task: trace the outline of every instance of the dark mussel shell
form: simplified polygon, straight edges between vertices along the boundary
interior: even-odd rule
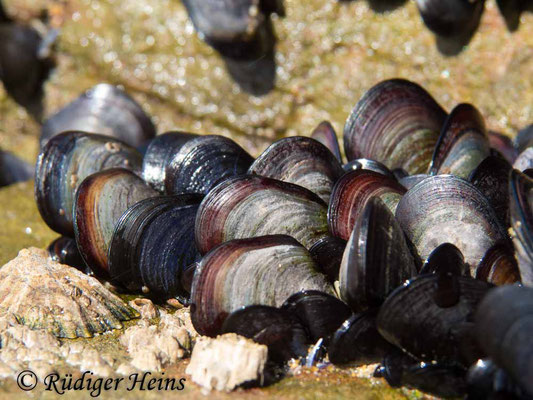
[[[406,241],[402,230],[394,216],[379,198],[371,198],[357,220],[345,250],[339,274],[339,285],[341,298],[356,312],[379,306],[385,299],[389,293],[406,280],[417,274],[417,267]]]
[[[426,174],[416,174],[414,175],[409,175],[402,178],[398,180],[399,183],[408,190],[409,190],[417,184],[428,177],[430,175]]]
[[[77,190],[74,211],[74,228],[76,241],[81,254],[84,260],[97,276],[109,278],[108,252],[115,226],[122,214],[131,206],[137,202],[144,199],[157,196],[157,192],[151,188],[140,178],[131,171],[120,168],[115,168],[92,174],[83,181]]]
[[[473,170],[468,179],[471,183],[479,189],[488,200],[503,226],[507,227],[510,225],[509,214],[509,182],[512,166],[503,158],[496,156],[489,156],[479,164],[477,168]]]
[[[340,152],[340,148],[337,136],[335,131],[333,127],[329,121],[323,121],[312,131],[311,138],[312,138],[318,141],[328,148],[335,156],[339,162],[342,162],[342,157]]]
[[[519,131],[514,141],[515,147],[518,153],[521,153],[528,148],[533,147],[533,124],[530,125]]]
[[[446,273],[450,273],[456,275],[470,276],[469,266],[464,261],[464,257],[460,250],[457,247],[450,243],[445,243],[440,245],[434,250],[430,254],[421,269],[419,274]]]
[[[506,239],[507,235],[488,201],[478,189],[468,182],[452,175],[436,175],[422,181],[409,190],[401,199],[396,210],[396,217],[407,236],[415,246],[421,258],[425,261],[429,255],[435,248],[444,243],[452,243],[463,253],[466,262],[470,265],[472,275],[487,250],[497,242]]]
[[[0,187],[7,186],[14,183],[26,181],[32,179],[34,172],[34,167],[28,163],[22,160],[13,154],[12,153],[0,150]]]
[[[375,324],[376,314],[376,310],[369,310],[364,312],[355,314],[349,318],[335,331],[328,347],[328,356],[330,361],[334,364],[348,364],[356,366],[365,364],[369,364],[380,361],[387,354],[395,348],[383,338],[378,332]]]
[[[285,235],[272,235],[252,238],[227,241],[206,254],[198,264],[194,277],[191,295],[191,318],[195,328],[202,335],[215,336],[220,333],[220,329],[227,315],[242,307],[252,305],[263,305],[279,307],[291,295],[303,290],[316,290],[333,293],[331,285],[327,281],[325,276],[318,272],[316,265],[307,250],[293,238]]]
[[[519,154],[515,161],[512,167],[520,171],[525,171],[525,170],[533,168],[533,147],[529,147]]]
[[[141,171],[142,157],[138,151],[122,142],[109,137],[78,132],[67,132],[56,136],[47,143],[41,151],[38,158],[35,171],[35,195],[37,206],[42,217],[46,224],[55,231],[69,237],[74,237],[74,229],[72,223],[74,198],[77,188],[86,177],[96,172],[115,167],[128,168],[134,171]]]
[[[529,396],[533,396],[533,344],[531,338],[531,333],[533,329],[533,289],[525,287],[507,285],[493,289],[485,297],[478,307],[475,316],[476,337],[481,347],[494,362],[505,369],[509,374]]]
[[[146,150],[143,159],[142,175],[144,180],[151,186],[160,192],[165,192],[165,184],[166,168],[172,159],[174,155],[185,143],[191,139],[198,137],[199,135],[176,131],[163,133],[152,139]]]
[[[231,139],[217,135],[205,135],[194,138],[185,142],[167,163],[165,174],[165,191],[169,194],[198,193],[205,194],[218,183],[232,176],[245,174],[254,160],[247,152]]]
[[[328,209],[328,225],[331,233],[336,236],[348,241],[355,224],[369,200],[374,197],[378,197],[383,200],[389,209],[394,212],[399,201],[402,196],[406,191],[396,180],[382,174],[367,170],[356,170],[344,174],[337,182],[333,189]]]
[[[250,305],[237,310],[228,315],[223,324],[221,330],[221,334],[232,332],[251,339],[258,343],[268,346],[268,356],[270,360],[279,363],[285,362],[292,358],[297,358],[306,356],[308,347],[311,342],[304,327],[294,314],[285,310],[273,307],[261,305]]]
[[[208,193],[202,202],[197,214],[195,229],[196,243],[200,253],[204,254],[216,246],[229,240],[276,234],[284,234],[292,236],[308,249],[312,247],[317,241],[328,235],[327,220],[327,208],[325,203],[316,195],[310,191],[297,185],[268,178],[248,175],[229,179],[219,184]]]
[[[533,286],[533,178],[514,170],[511,172],[510,187],[510,214],[513,244],[515,249],[522,281],[526,286]]]
[[[85,273],[90,273],[91,271],[84,262],[78,248],[75,240],[71,238],[62,236],[58,238],[51,243],[48,248],[48,251],[52,259],[62,264],[68,265],[77,269]]]
[[[490,148],[486,132],[485,124],[482,116],[476,108],[469,104],[460,104],[452,110],[442,128],[441,133],[435,148],[429,170],[430,175],[443,174],[451,174],[466,179],[470,174],[484,159],[490,155]]]
[[[478,304],[492,285],[472,278],[445,274],[427,274],[418,276],[393,291],[382,305],[378,314],[377,323],[378,330],[384,338],[401,349],[423,361],[461,362],[464,366],[468,366],[481,355],[472,338],[472,323],[470,319]]]
[[[489,130],[487,133],[489,142],[491,149],[495,150],[505,158],[508,162],[512,164],[516,158],[518,154],[513,142],[509,137],[497,132]]]
[[[396,179],[394,173],[388,169],[385,165],[377,161],[363,158],[358,158],[360,159],[355,159],[343,165],[343,169],[346,171],[361,170],[359,169],[373,171],[389,177],[392,179]]]
[[[467,400],[484,400],[489,399],[493,400],[502,399],[520,399],[525,397],[523,392],[504,370],[498,367],[492,360],[487,358],[479,360],[469,368],[466,377],[468,388]]]
[[[150,118],[143,110],[140,105],[122,90],[115,86],[103,83],[92,87],[75,100],[52,116],[43,124],[41,134],[41,148],[54,136],[65,131],[79,131],[99,134],[112,137],[128,144],[133,147],[141,146],[156,135],[156,130]]]
[[[324,344],[327,348],[331,336],[352,313],[349,307],[343,302],[337,298],[329,294],[314,290],[306,290],[292,295],[286,300],[280,308],[289,312],[295,315],[307,330],[312,342],[315,343],[320,339],[324,339]]]
[[[248,173],[267,177],[296,184],[306,188],[318,195],[321,199],[328,203],[333,185],[344,172],[340,163],[326,146],[311,138],[295,136],[281,139],[273,143],[257,158],[249,168]]]
[[[489,282],[495,285],[501,285],[510,284],[521,281],[520,274],[514,252],[513,248],[507,241],[497,243],[487,251],[476,270],[476,279],[478,279]]]
[[[433,395],[446,398],[457,398],[465,394],[467,388],[465,377],[466,369],[455,364],[433,363],[428,363],[422,362],[398,350],[394,350],[385,356],[381,366],[375,371],[375,376],[382,377],[393,387],[398,387],[405,386],[433,394]]]
[[[313,258],[316,262],[321,272],[325,274],[331,283],[333,283],[339,279],[339,271],[344,251],[346,247],[346,241],[337,237],[327,236],[315,243],[309,250]]]
[[[346,155],[349,161],[358,158],[368,158],[384,163],[389,169],[402,168],[410,174],[426,173],[440,131],[446,117],[446,113],[426,91],[416,84],[406,80],[398,79],[393,79],[381,82],[370,89],[359,101],[348,118],[344,130],[344,146]]]
[[[416,0],[417,5],[422,18],[426,26],[432,31],[440,36],[447,37],[457,37],[471,32],[477,28],[484,6],[485,0]]]
[[[180,281],[186,269],[200,257],[194,242],[194,223],[197,210],[202,199],[201,195],[186,194],[184,195],[161,196],[144,199],[131,206],[120,218],[115,228],[109,249],[109,272],[112,282],[132,290],[138,291],[143,288],[156,296],[171,297],[187,292]]]

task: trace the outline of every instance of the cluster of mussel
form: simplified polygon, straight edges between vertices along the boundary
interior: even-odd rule
[[[276,141],[255,159],[233,141],[221,136],[170,132],[154,137],[155,129],[138,105],[122,91],[108,85],[97,85],[51,119],[44,125],[45,140],[36,166],[35,195],[44,222],[64,236],[49,248],[61,260],[87,269],[124,290],[163,300],[174,296],[190,303],[193,325],[200,334],[211,336],[233,331],[268,346],[270,364],[278,367],[295,357],[308,364],[329,362],[343,366],[382,362],[375,374],[383,377],[392,385],[413,387],[442,396],[458,396],[468,393],[472,399],[502,394],[523,398],[533,395],[531,335],[533,302],[533,284],[533,227],[532,130],[524,130],[515,143],[486,129],[481,115],[471,104],[460,104],[448,113],[421,87],[407,80],[394,79],[378,83],[359,100],[344,127],[344,149],[349,162],[343,163],[336,135],[330,123],[322,122],[309,137],[289,137]],[[83,133],[85,129],[111,136]]]

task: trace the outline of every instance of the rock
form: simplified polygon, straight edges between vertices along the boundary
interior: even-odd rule
[[[120,343],[126,347],[132,359],[131,366],[143,371],[161,371],[164,366],[175,363],[179,360],[188,356],[192,347],[191,338],[191,334],[187,327],[187,323],[178,315],[174,314],[169,314],[161,309],[161,318],[158,325],[150,325],[147,320],[143,319],[135,326],[128,328],[124,334],[120,339]],[[182,317],[189,314],[182,313]]]
[[[139,312],[141,319],[152,319],[158,317],[159,313],[157,309],[151,300],[144,298],[138,298],[133,300],[128,303],[132,308]]]
[[[20,323],[34,329],[43,328],[59,338],[91,337],[95,334],[109,330],[122,328],[121,322],[138,316],[136,311],[130,308],[120,299],[109,291],[96,279],[86,275],[74,268],[53,261],[45,250],[30,248],[21,250],[16,258],[4,265],[0,270],[0,320],[14,318]]]
[[[197,340],[192,355],[190,363],[185,372],[190,375],[193,381],[204,388],[209,390],[230,391],[239,385],[249,381],[262,380],[268,352],[267,346],[255,343],[251,340],[232,333],[228,333],[214,338],[202,337]]]

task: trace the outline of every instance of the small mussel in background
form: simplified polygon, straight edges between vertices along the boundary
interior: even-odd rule
[[[142,165],[142,157],[138,151],[126,144],[111,137],[77,132],[65,132],[50,139],[40,152],[36,165],[35,174],[35,196],[38,209],[45,223],[53,230],[66,236],[74,237],[73,216],[73,208],[76,191],[84,179],[93,173],[112,168],[126,168],[140,173]]]
[[[7,186],[15,183],[29,180],[33,178],[34,171],[34,167],[11,153],[0,149],[0,187]]]
[[[139,104],[124,91],[115,86],[101,83],[93,87],[45,121],[42,127],[40,142],[42,147],[54,136],[66,131],[79,131],[104,135],[120,140],[133,147],[142,146],[156,135],[155,127],[150,118],[143,110]]]
[[[59,263],[71,266],[87,274],[91,274],[93,272],[87,266],[82,257],[77,246],[75,239],[63,236],[53,241],[48,248],[49,253],[51,258]]]

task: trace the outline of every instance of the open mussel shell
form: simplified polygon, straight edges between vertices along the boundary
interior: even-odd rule
[[[48,251],[52,259],[62,264],[71,266],[85,273],[90,273],[91,271],[84,262],[74,239],[68,237],[62,236],[53,241],[48,247]]]
[[[485,0],[471,0],[467,1],[461,0],[415,0],[422,18],[426,26],[432,31],[440,36],[447,37],[457,37],[469,33],[476,28],[484,8]]]
[[[143,110],[138,103],[122,90],[115,86],[107,84],[98,84],[88,90],[71,103],[49,118],[42,126],[41,139],[41,148],[45,145],[50,138],[65,131],[81,131],[109,136],[122,141],[133,147],[141,146],[156,135],[156,130],[150,118]]]
[[[268,346],[268,356],[269,360],[279,363],[285,362],[292,358],[298,358],[306,356],[308,348],[311,342],[302,323],[289,311],[273,307],[261,305],[251,305],[239,309],[233,312],[225,319],[221,329],[221,334],[232,332],[251,339],[258,343]]]
[[[466,381],[465,379],[466,369],[455,364],[433,363],[428,363],[422,362],[398,350],[394,350],[385,356],[380,367],[377,368],[374,376],[378,377],[382,377],[393,387],[398,387],[405,386],[423,391],[440,397],[449,398],[457,398],[464,395],[466,391]]]
[[[7,186],[14,183],[26,181],[32,179],[34,174],[34,167],[28,163],[22,160],[13,154],[12,153],[0,150],[0,187]]]
[[[444,273],[450,273],[456,275],[470,276],[469,266],[464,261],[464,257],[460,250],[457,247],[450,243],[445,243],[440,245],[434,250],[430,254],[419,272],[421,274]]]
[[[417,268],[405,239],[403,231],[386,205],[378,197],[371,198],[357,220],[345,250],[339,273],[339,285],[341,298],[356,312],[362,311],[380,305],[391,291],[408,279],[417,274]]]
[[[109,137],[78,132],[67,132],[56,136],[47,142],[39,154],[35,171],[35,196],[38,209],[45,223],[55,231],[69,237],[74,237],[73,220],[73,208],[74,198],[77,188],[85,178],[94,173],[103,170],[116,167],[132,169],[134,171],[140,171],[143,159],[138,151],[122,142]]]
[[[377,317],[377,328],[381,335],[391,343],[423,361],[440,361],[459,362],[467,366],[481,355],[479,350],[473,341],[471,316],[482,298],[492,286],[488,283],[471,278],[442,273],[421,275],[394,290],[382,305]]]
[[[376,172],[361,169],[345,173],[337,182],[333,189],[328,209],[328,225],[331,233],[336,236],[348,241],[355,224],[369,200],[374,197],[379,197],[393,213],[402,196],[407,191],[397,181],[389,177]]]
[[[514,168],[520,171],[525,171],[525,170],[533,168],[533,147],[529,147],[519,154],[514,162],[513,167]]]
[[[516,382],[526,391],[529,396],[533,396],[533,348],[531,338],[531,333],[533,329],[533,289],[525,287],[507,285],[493,289],[488,293],[480,304],[475,315],[476,337],[481,347],[494,362],[505,369]]]
[[[312,131],[311,138],[312,138],[318,141],[328,148],[335,156],[339,162],[342,162],[342,157],[340,152],[340,148],[337,136],[335,131],[333,127],[329,121],[323,121]]]
[[[368,158],[384,163],[389,169],[402,168],[410,174],[426,173],[440,131],[447,114],[426,91],[416,84],[406,80],[394,79],[384,81],[376,85],[366,92],[356,105],[347,120],[344,130],[344,146],[346,155],[349,161],[358,158]]]
[[[172,159],[174,155],[185,143],[191,139],[198,137],[198,135],[177,131],[163,133],[152,139],[146,150],[143,159],[142,175],[144,180],[152,187],[160,192],[165,192],[165,184],[166,168]]]
[[[348,364],[356,366],[365,364],[369,364],[380,361],[385,355],[391,351],[394,347],[383,338],[378,332],[375,324],[376,314],[376,310],[369,310],[361,313],[354,314],[349,318],[335,331],[328,347],[328,356],[330,361],[334,364]]]
[[[434,151],[429,170],[430,175],[443,174],[451,174],[466,179],[471,173],[484,159],[490,155],[490,148],[486,132],[485,124],[482,116],[478,110],[472,105],[464,103],[457,106],[452,110],[442,128],[441,133]]]
[[[249,168],[248,173],[267,177],[296,184],[306,188],[318,195],[324,202],[328,203],[334,183],[344,173],[340,163],[326,146],[311,138],[295,136],[281,139],[273,143],[257,158]]]
[[[487,251],[476,270],[475,278],[478,279],[489,282],[495,285],[501,285],[510,284],[521,281],[520,273],[517,262],[515,257],[513,248],[508,241],[497,243]]]
[[[227,241],[206,254],[198,264],[194,277],[191,296],[191,316],[195,329],[202,335],[215,336],[220,333],[221,326],[228,314],[242,307],[250,305],[264,305],[278,307],[291,295],[303,290],[317,290],[332,294],[332,287],[327,281],[325,276],[318,272],[316,264],[306,249],[294,239],[285,235],[272,235],[252,238]]]
[[[181,278],[188,266],[192,265],[199,257],[194,241],[194,225],[196,213],[203,196],[186,194],[180,195],[150,197],[135,203],[121,216],[115,228],[109,248],[108,266],[112,282],[131,290],[138,291],[144,288],[143,293],[149,291],[152,295],[169,298],[187,292],[181,282]]]
[[[231,139],[217,135],[206,135],[193,138],[185,142],[178,151],[173,153],[171,160],[167,164],[165,174],[165,190],[167,194],[200,193],[205,194],[214,186],[228,177],[245,174],[254,160],[247,152]]]
[[[362,158],[358,158],[350,161],[342,166],[345,171],[361,170],[359,169],[373,171],[389,177],[392,179],[396,179],[394,173],[388,169],[385,165],[377,161],[369,159]]]
[[[509,182],[512,166],[503,158],[496,156],[489,156],[479,164],[477,168],[473,170],[468,179],[473,185],[477,187],[488,200],[495,212],[502,226],[508,227],[510,223],[509,218]]]
[[[97,276],[109,278],[108,259],[108,251],[115,226],[122,214],[131,206],[141,200],[159,195],[156,191],[151,188],[140,178],[131,171],[120,168],[114,168],[90,175],[82,183],[77,190],[74,211],[74,226],[76,242],[84,260]]]
[[[505,231],[488,201],[478,189],[470,183],[452,175],[436,175],[422,181],[409,190],[401,199],[396,210],[396,217],[407,236],[414,245],[423,261],[427,259],[429,255],[435,248],[444,243],[452,243],[461,251],[473,274],[480,261],[489,248],[499,241],[508,238]]]
[[[325,274],[331,283],[333,283],[339,279],[339,272],[342,259],[346,246],[347,241],[333,236],[327,236],[315,243],[309,250],[312,256],[316,262],[321,272]]]
[[[511,172],[510,185],[510,214],[513,244],[515,249],[522,281],[526,286],[533,286],[533,178],[514,170]]]
[[[201,254],[228,240],[276,234],[285,234],[293,237],[308,249],[312,247],[318,240],[328,236],[326,204],[316,195],[310,191],[297,185],[264,177],[248,175],[228,179],[218,185],[209,192],[201,203],[196,219],[195,232],[197,246]]]
[[[337,298],[329,294],[314,290],[306,290],[292,295],[284,302],[281,308],[295,315],[307,330],[312,342],[315,343],[320,339],[324,340],[323,344],[327,347],[332,334],[337,330],[344,321],[350,317],[352,313],[349,307],[343,302]]]

